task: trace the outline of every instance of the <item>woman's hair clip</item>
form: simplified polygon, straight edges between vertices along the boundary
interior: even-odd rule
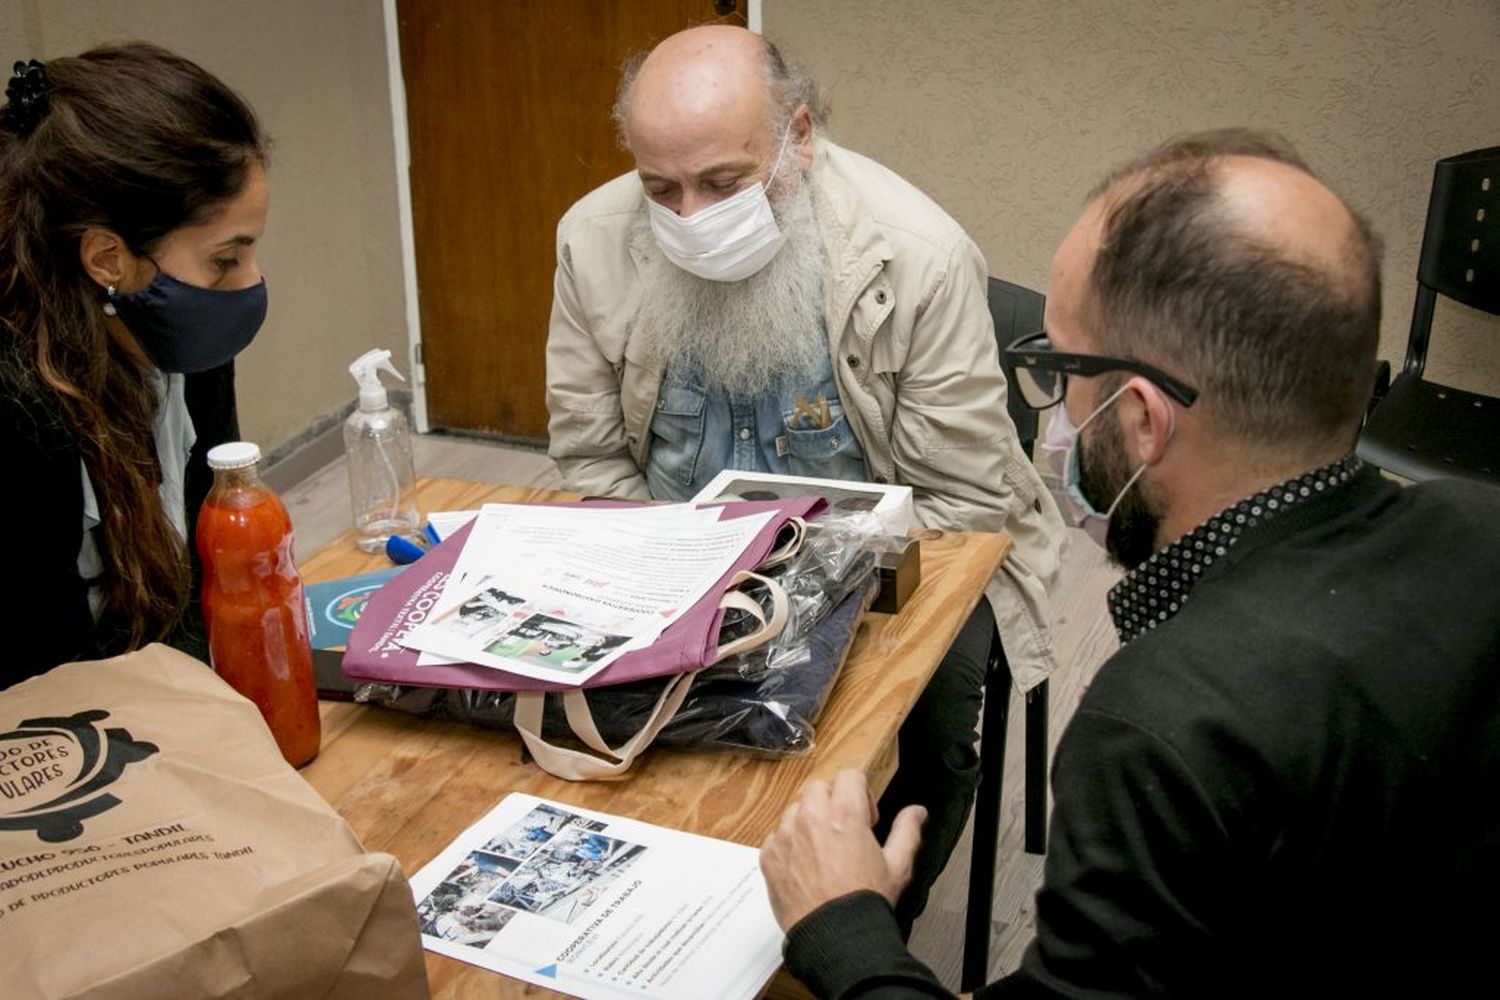
[[[52,89],[43,64],[37,60],[19,61],[14,64],[13,74],[6,87],[7,106],[0,108],[0,122],[19,135],[26,136],[46,117],[50,109],[49,95]]]

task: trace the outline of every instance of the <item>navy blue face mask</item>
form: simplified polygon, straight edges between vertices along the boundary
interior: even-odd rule
[[[164,373],[196,373],[225,364],[250,344],[264,321],[268,305],[265,280],[244,289],[230,290],[207,289],[185,283],[159,270],[146,289],[123,295],[114,293],[111,286],[108,300],[153,364]]]

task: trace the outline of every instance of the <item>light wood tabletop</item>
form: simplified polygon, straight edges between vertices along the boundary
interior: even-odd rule
[[[648,749],[622,781],[569,783],[523,761],[517,736],[347,702],[322,702],[323,735],[320,755],[300,772],[351,825],[367,849],[392,853],[410,876],[510,792],[519,792],[753,846],[765,839],[807,779],[829,778],[846,766],[865,773],[878,793],[894,771],[896,731],[1002,561],[1011,543],[1005,535],[928,532],[921,542],[921,584],[899,615],[867,614],[816,728],[815,749],[802,756],[772,759],[734,753]],[[577,494],[445,479],[421,479],[418,488],[423,511],[470,510],[489,502],[541,502],[579,499]],[[428,952],[427,967],[434,998],[555,995],[548,991]],[[384,556],[361,553],[347,534],[305,559],[300,566],[307,583],[334,579],[389,566]],[[772,995],[796,993],[789,977],[779,976]]]

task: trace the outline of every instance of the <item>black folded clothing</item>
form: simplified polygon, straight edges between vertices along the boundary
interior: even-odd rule
[[[879,589],[873,570],[867,567],[864,574],[842,590],[842,599],[814,623],[794,654],[784,647],[781,655],[751,671],[713,668],[695,680],[682,706],[656,737],[655,744],[682,747],[720,747],[782,755],[804,752],[813,746],[814,725],[851,646],[861,617]],[[373,685],[365,697],[376,703],[417,714],[453,719],[488,728],[512,728],[514,696],[507,692]],[[590,689],[585,692],[594,722],[605,741],[616,747],[634,736],[646,723],[668,679],[657,679]],[[555,743],[572,737],[559,696],[548,695],[544,716],[543,737]]]

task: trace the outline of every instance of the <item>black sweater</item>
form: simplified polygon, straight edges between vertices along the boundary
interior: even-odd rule
[[[1247,533],[1202,578],[1177,616],[1128,644],[1102,668],[1060,743],[1053,774],[1055,804],[1044,885],[1037,896],[1037,936],[1017,973],[977,992],[977,996],[1446,995],[1488,972],[1500,878],[1500,491],[1446,481],[1399,489],[1368,468],[1346,483]],[[882,898],[864,892],[834,902],[794,927],[787,943],[787,965],[822,997],[946,996],[928,971],[904,952]]]

